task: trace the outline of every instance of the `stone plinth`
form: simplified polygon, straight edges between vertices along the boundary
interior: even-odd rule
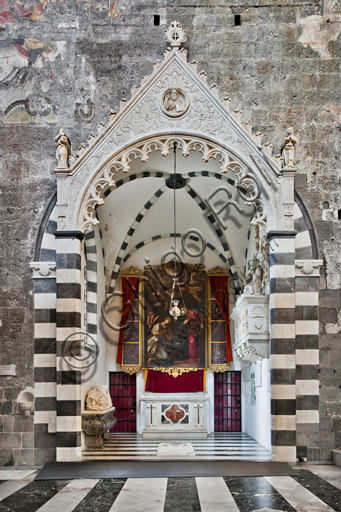
[[[185,439],[206,438],[209,433],[208,410],[209,402],[210,398],[206,392],[190,393],[153,393],[145,392],[141,397],[141,401],[145,403],[146,427],[143,433],[143,439],[163,439],[168,440],[181,438]]]
[[[100,411],[84,411],[82,414],[82,429],[85,433],[85,441],[86,447],[94,447],[98,448],[103,446],[104,439],[108,439],[110,436],[109,431],[115,424],[117,420],[114,415],[115,407],[111,407]]]

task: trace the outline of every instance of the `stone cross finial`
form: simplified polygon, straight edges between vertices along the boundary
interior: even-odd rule
[[[182,43],[187,40],[186,35],[186,31],[182,29],[181,24],[177,21],[174,20],[170,25],[168,29],[166,30],[165,31],[165,40],[170,43],[172,48],[177,49],[179,49]]]

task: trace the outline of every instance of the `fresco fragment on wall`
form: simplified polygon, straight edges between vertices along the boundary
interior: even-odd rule
[[[76,93],[77,95],[75,109],[74,113],[76,120],[80,122],[91,123],[94,118],[95,112],[94,98],[95,88],[95,80],[92,74],[87,78],[81,78],[76,81]]]
[[[30,4],[26,4],[18,1],[12,5],[9,4],[7,0],[0,0],[0,27],[3,27],[7,25],[16,26],[14,27],[18,28],[23,25],[23,21],[27,20],[34,21],[39,20],[43,18],[43,14],[45,7],[46,2],[31,2]]]
[[[57,109],[50,99],[46,97],[37,95],[32,95],[23,100],[19,100],[14,102],[8,106],[4,113],[4,123],[7,124],[17,125],[34,124],[55,124],[58,122]]]
[[[108,16],[112,19],[119,17],[121,13],[118,10],[118,0],[109,1],[105,0],[79,0],[80,2],[84,2],[84,12],[90,19],[91,11],[98,13],[108,11]]]
[[[309,46],[315,51],[319,53],[322,60],[327,60],[332,59],[332,55],[330,54],[328,46],[331,41],[335,41],[337,40],[341,30],[341,24],[336,14],[326,13],[323,15],[314,15],[304,18],[298,19],[298,23],[302,26],[303,30],[298,41],[305,46]]]
[[[4,83],[9,83],[12,85],[25,85],[32,75],[32,71],[36,68],[41,68],[49,62],[53,62],[59,54],[62,59],[66,49],[66,42],[60,41],[54,43],[55,51],[49,43],[30,38],[22,38],[18,38],[18,43],[13,45],[0,48],[0,85]]]

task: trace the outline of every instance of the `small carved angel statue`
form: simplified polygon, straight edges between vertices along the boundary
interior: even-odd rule
[[[57,169],[66,169],[70,168],[68,163],[71,150],[71,146],[70,141],[66,134],[65,129],[61,128],[59,133],[54,140],[57,144],[56,157],[58,162]]]
[[[291,126],[287,131],[287,135],[284,139],[282,144],[281,151],[283,158],[284,167],[293,168],[295,164],[296,150],[297,139],[294,135],[294,131]]]

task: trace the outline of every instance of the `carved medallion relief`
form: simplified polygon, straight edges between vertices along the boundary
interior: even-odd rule
[[[162,112],[169,117],[177,118],[182,116],[188,111],[190,103],[188,94],[181,89],[173,87],[175,88],[168,88],[162,95],[160,104]]]

